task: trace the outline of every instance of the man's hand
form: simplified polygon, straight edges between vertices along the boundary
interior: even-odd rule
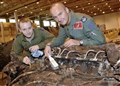
[[[75,45],[80,45],[80,41],[78,40],[72,39],[67,40],[63,45],[66,47],[69,47]]]
[[[31,63],[30,59],[26,56],[23,58],[23,62],[26,64],[30,64]]]
[[[47,44],[44,50],[45,56],[48,57],[48,55],[51,55],[51,49],[50,44]]]
[[[32,46],[28,49],[32,52],[33,52],[39,49],[39,46],[37,45],[33,45],[35,46]]]

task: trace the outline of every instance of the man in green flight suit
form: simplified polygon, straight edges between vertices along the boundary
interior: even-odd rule
[[[33,27],[33,24],[29,18],[22,18],[19,22],[19,31],[22,33],[18,35],[17,36],[13,43],[11,54],[15,54],[18,58],[18,59],[22,61],[26,64],[30,64],[31,63],[30,56],[31,58],[31,53],[36,51],[39,50],[44,49],[46,44],[50,41],[51,41],[54,36],[48,32],[46,31],[42,28],[37,28],[37,29]],[[23,54],[23,51],[25,51],[25,54]]]
[[[58,37],[54,38],[51,42],[47,44],[45,49],[44,51],[46,56],[51,53],[51,47],[56,47],[62,45],[66,47],[69,47],[75,45],[87,46],[94,45],[100,45],[105,43],[105,38],[103,34],[97,26],[94,21],[91,17],[85,14],[79,13],[74,13],[74,12],[70,10],[61,3],[59,2],[54,4],[53,4],[50,9],[50,12],[53,18],[57,21],[60,26],[59,33]],[[67,41],[66,38],[69,38]]]

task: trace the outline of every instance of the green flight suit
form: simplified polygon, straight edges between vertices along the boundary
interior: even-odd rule
[[[39,49],[44,49],[46,44],[50,41],[51,41],[54,36],[47,31],[43,29],[33,29],[34,33],[34,38],[30,41],[32,42],[28,42],[24,36],[23,34],[19,34],[14,41],[13,44],[11,53],[14,53],[16,55],[18,55],[16,56],[20,59],[18,60],[22,60],[24,56],[29,56],[30,57],[31,56],[31,52],[29,51],[29,47],[33,46],[34,45],[38,45],[39,47]],[[24,55],[23,52],[23,51],[25,51]]]
[[[83,47],[85,45],[100,45],[105,43],[105,39],[104,35],[96,25],[93,19],[89,16],[85,14],[79,13],[75,13],[71,11],[70,13],[71,19],[70,23],[69,24],[64,26],[60,26],[59,33],[58,37],[54,38],[51,43],[52,48],[53,47],[62,45],[64,43],[66,38],[68,38],[75,39],[81,41],[81,39],[83,43]]]

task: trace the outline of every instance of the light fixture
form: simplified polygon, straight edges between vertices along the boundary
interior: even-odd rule
[[[95,12],[94,15],[97,15]]]
[[[27,8],[27,6],[24,7]]]
[[[89,6],[91,3],[88,3]]]
[[[1,1],[0,4],[3,4],[5,2]]]
[[[113,12],[115,10],[110,10]]]
[[[108,5],[108,3],[105,3],[105,5]]]
[[[78,8],[78,6],[75,7]]]
[[[36,2],[36,4],[39,4],[39,2]]]
[[[66,2],[63,3],[66,4]]]
[[[106,12],[103,11],[102,13],[104,14]]]

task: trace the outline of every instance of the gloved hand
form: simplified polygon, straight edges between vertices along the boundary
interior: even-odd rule
[[[31,52],[31,55],[34,57],[39,57],[43,55],[43,52],[39,50],[34,50],[36,51]]]

